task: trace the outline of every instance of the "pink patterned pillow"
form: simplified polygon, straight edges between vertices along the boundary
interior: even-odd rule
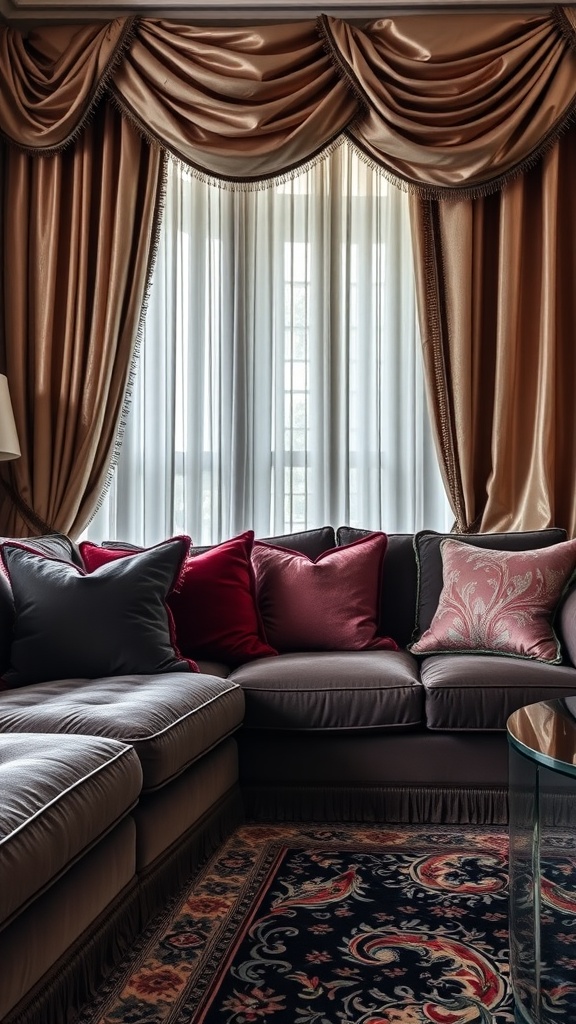
[[[377,635],[377,626],[382,565],[387,544],[387,534],[377,532],[348,545],[336,547],[325,552],[313,561],[307,555],[262,542],[255,542],[251,553],[255,571],[257,600],[267,639],[279,652],[381,649],[397,650],[396,641]]]
[[[561,661],[560,645],[552,627],[552,619],[561,597],[576,569],[576,540],[559,543],[543,549],[510,552],[490,549],[481,549],[470,544],[448,539],[441,543],[443,570],[443,587],[437,609],[430,627],[409,649],[416,654],[480,652],[523,657],[555,664]]]

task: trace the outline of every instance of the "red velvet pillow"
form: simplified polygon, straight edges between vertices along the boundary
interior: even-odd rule
[[[280,652],[315,650],[345,650],[382,649],[397,650],[398,646],[393,639],[377,635],[382,565],[387,545],[387,534],[377,532],[349,544],[328,550],[313,561],[306,555],[258,541],[253,546],[252,559],[255,569],[257,599],[267,638]]]
[[[255,600],[254,575],[250,557],[254,538],[253,530],[242,534],[202,553],[186,558],[177,587],[167,599],[174,619],[177,643],[182,654],[196,660],[215,660],[234,666],[255,658],[277,655],[277,651],[265,642],[263,630]],[[109,549],[83,541],[79,547],[87,569],[91,571],[104,563],[134,553],[120,548]]]

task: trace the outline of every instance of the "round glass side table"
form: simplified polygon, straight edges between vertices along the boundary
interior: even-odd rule
[[[510,965],[517,1024],[565,1024],[576,1021],[576,700],[575,696],[532,704],[513,713],[508,720],[509,768],[510,899],[509,903]]]

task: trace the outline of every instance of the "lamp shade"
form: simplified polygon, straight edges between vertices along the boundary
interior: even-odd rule
[[[12,407],[6,375],[0,373],[0,460],[9,460],[19,457],[21,452]]]

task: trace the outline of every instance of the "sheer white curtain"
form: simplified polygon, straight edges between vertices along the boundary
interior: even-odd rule
[[[423,527],[446,529],[452,524],[429,427],[421,369],[407,198],[344,144],[311,169],[286,183],[258,191],[231,191],[204,184],[175,164],[170,164],[161,237],[132,402],[118,465],[105,501],[84,535],[96,540],[118,538],[148,545],[180,531],[189,532],[197,545],[217,542],[252,527],[259,537],[328,524],[410,532]]]

